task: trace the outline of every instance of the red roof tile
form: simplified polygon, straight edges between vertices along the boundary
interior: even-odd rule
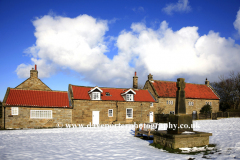
[[[196,84],[186,83],[185,90],[185,94],[186,98],[190,98],[207,99],[219,99],[215,94],[208,86],[204,85]],[[155,89],[160,97],[176,97],[176,93],[177,89],[176,82],[160,81],[153,81],[152,83]]]
[[[110,88],[104,88],[98,87],[104,92],[102,93],[101,94],[101,98],[102,100],[113,101],[125,101],[121,94],[125,92],[122,91],[127,91],[128,89]],[[88,91],[89,91],[94,87],[90,88],[92,87],[75,86],[72,86],[73,95],[74,99],[77,99],[90,100],[90,95],[89,97]],[[134,90],[136,93],[136,95],[134,95],[134,101],[151,102],[155,102],[153,98],[148,91],[149,90]],[[107,96],[106,93],[109,92],[110,94],[110,96]]]
[[[48,91],[30,90],[12,89],[11,88],[6,101],[6,105],[19,106],[25,106],[52,107],[69,107],[68,93],[66,92],[52,91]]]

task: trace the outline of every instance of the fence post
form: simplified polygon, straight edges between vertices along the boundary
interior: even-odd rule
[[[229,112],[227,112],[228,114],[228,119],[229,117]]]
[[[210,113],[210,119],[212,119],[212,113]]]

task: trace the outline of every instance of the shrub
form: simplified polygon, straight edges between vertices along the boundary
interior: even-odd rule
[[[201,108],[200,113],[205,113],[203,114],[207,113],[211,113],[212,111],[212,107],[208,104],[205,105]]]

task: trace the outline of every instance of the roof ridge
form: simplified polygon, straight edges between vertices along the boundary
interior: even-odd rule
[[[140,90],[148,90],[146,89],[140,89],[126,88],[119,88],[107,87],[103,87],[97,86],[98,88],[107,89],[122,89],[129,90],[127,89]],[[91,86],[82,86],[69,84],[72,86],[80,87],[91,88],[95,88],[96,86],[95,87]]]
[[[165,82],[172,82],[176,83],[176,81],[170,81],[158,80],[150,80],[152,81]],[[186,84],[191,84],[200,85],[204,85],[206,84],[202,84],[192,83],[186,82]]]
[[[69,91],[65,91],[53,90],[39,90],[33,89],[35,90],[29,89],[15,88],[10,88],[10,90],[23,90],[27,91],[25,90],[32,91],[40,91],[53,92],[66,92],[66,93]]]

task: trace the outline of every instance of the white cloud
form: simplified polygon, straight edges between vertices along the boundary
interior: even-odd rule
[[[240,35],[240,8],[239,11],[237,13],[236,19],[233,24],[234,24],[235,29],[237,30],[239,35]]]
[[[211,80],[218,80],[218,76],[221,74],[226,73],[232,70],[237,70],[240,66],[238,62],[240,58],[240,47],[231,38],[227,39],[220,37],[218,33],[211,31],[206,35],[200,36],[197,31],[199,27],[184,27],[179,30],[174,32],[172,29],[168,28],[167,24],[164,20],[157,31],[150,28],[146,28],[146,26],[142,24],[132,24],[132,31],[128,32],[122,32],[118,39],[117,44],[120,51],[118,55],[128,55],[129,59],[135,60],[135,68],[146,76],[148,73],[152,73],[156,79],[164,79],[166,80],[173,79],[177,76],[183,75],[193,82],[198,82],[203,83],[204,77],[208,77]],[[136,26],[142,30],[135,30]],[[135,31],[139,31],[137,35]]]
[[[36,44],[28,48],[26,52],[31,55],[32,64],[30,65],[20,64],[16,71],[19,77],[29,77],[29,70],[33,64],[38,64],[39,78],[48,77],[61,70],[70,69],[79,73],[87,81],[94,85],[103,86],[128,87],[132,85],[132,77],[135,70],[138,72],[139,80],[143,85],[149,73],[153,74],[155,79],[168,80],[183,77],[188,81],[202,84],[207,76],[210,81],[218,80],[218,76],[222,74],[227,74],[232,70],[238,71],[240,66],[239,62],[240,56],[240,46],[236,44],[233,39],[221,37],[218,33],[211,31],[207,34],[202,36],[198,35],[198,27],[194,26],[190,27],[184,27],[179,30],[175,31],[168,27],[168,23],[164,20],[156,30],[149,28],[143,23],[132,23],[130,31],[123,30],[117,38],[115,46],[118,48],[118,53],[111,59],[106,56],[108,50],[107,45],[111,39],[106,38],[105,33],[108,29],[108,22],[103,20],[99,20],[87,15],[82,15],[75,18],[59,17],[49,15],[35,20],[33,23],[36,29],[35,35],[36,37]]]
[[[100,84],[112,79],[114,81],[119,81],[118,78],[126,79],[127,75],[131,73],[128,67],[128,61],[124,62],[114,60],[110,60],[104,53],[108,51],[107,46],[108,42],[105,42],[105,32],[108,31],[108,22],[103,20],[99,20],[87,15],[81,15],[75,18],[70,18],[58,16],[53,16],[47,15],[32,22],[35,28],[36,44],[30,47],[23,52],[27,53],[32,55],[32,64],[28,65],[24,64],[19,65],[16,71],[19,77],[29,77],[29,71],[32,65],[37,63],[40,78],[48,77],[62,69],[71,69],[78,72],[89,81]],[[113,40],[110,36],[109,40]],[[118,74],[120,73],[125,73],[125,74]]]
[[[191,6],[190,8],[188,0],[178,0],[178,2],[174,4],[173,3],[169,4],[167,4],[165,8],[162,9],[162,11],[163,11],[167,14],[172,15],[174,11],[175,12],[187,12],[191,11]]]

